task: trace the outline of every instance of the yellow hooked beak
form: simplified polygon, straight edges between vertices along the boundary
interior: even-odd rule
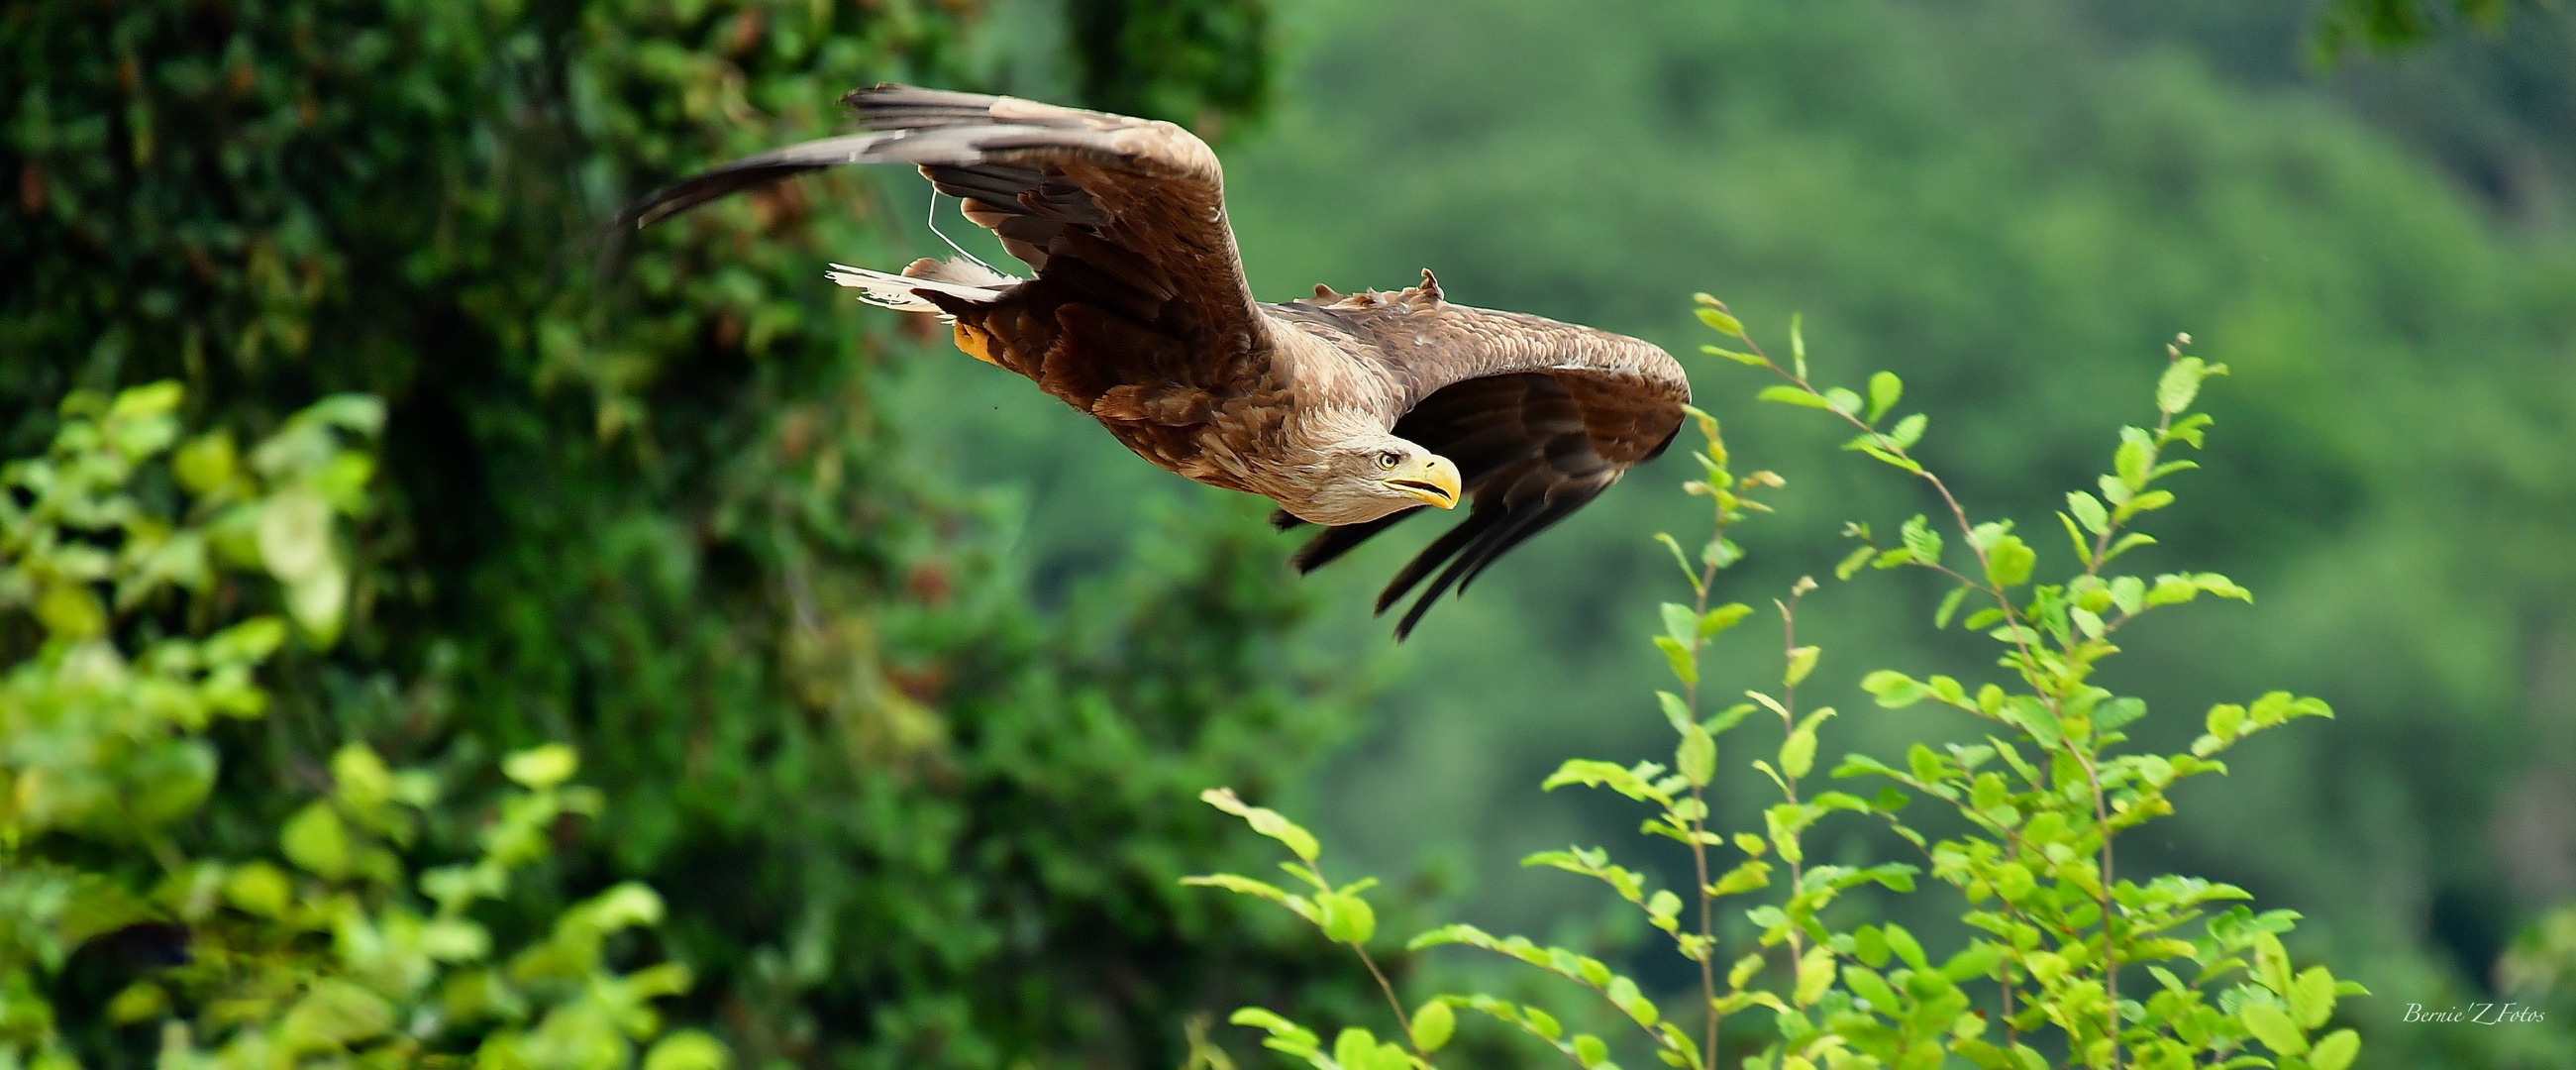
[[[1383,474],[1382,481],[1402,493],[1443,509],[1453,509],[1457,503],[1461,490],[1460,476],[1454,463],[1439,455],[1426,454],[1403,462]]]

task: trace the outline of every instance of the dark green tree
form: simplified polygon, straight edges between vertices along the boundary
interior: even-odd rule
[[[840,91],[885,79],[975,84],[976,5],[784,0],[229,0],[13,4],[0,18],[1,171],[15,180],[0,227],[0,442],[15,457],[42,450],[63,393],[171,378],[187,384],[188,420],[255,440],[325,393],[372,393],[387,404],[377,511],[354,537],[352,607],[342,636],[280,652],[270,717],[217,730],[224,773],[190,846],[238,858],[273,849],[276,825],[330,782],[326,758],[348,743],[471,781],[509,747],[572,742],[607,805],[541,872],[555,900],[486,919],[508,940],[569,900],[640,878],[669,902],[655,954],[699,971],[682,1013],[727,1035],[745,1065],[944,1066],[1176,1062],[1181,1008],[1243,1001],[1243,977],[1281,983],[1340,966],[1243,938],[1174,880],[1234,835],[1190,799],[1203,783],[1271,784],[1341,724],[1339,693],[1287,653],[1304,605],[1277,582],[1277,549],[1248,514],[1169,522],[1161,548],[1052,623],[1033,612],[984,523],[990,508],[919,461],[877,396],[884,363],[914,350],[834,294],[819,264],[890,259],[878,189],[863,175],[790,185],[615,244],[597,228],[622,199],[709,161],[832,130]],[[1202,120],[1250,114],[1266,89],[1262,6],[1130,1],[1066,5],[1073,70],[1104,102]],[[152,1038],[67,1019],[89,1054],[148,1060]],[[452,847],[478,824],[475,813],[429,814],[430,841]]]

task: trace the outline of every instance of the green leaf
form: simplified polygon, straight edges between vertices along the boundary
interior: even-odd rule
[[[1660,1013],[1655,1003],[1641,993],[1633,980],[1623,975],[1612,978],[1603,988],[1606,1000],[1628,1015],[1641,1026],[1652,1028],[1660,1019]]]
[[[1687,649],[1696,647],[1698,636],[1698,616],[1691,607],[1671,602],[1664,602],[1659,606],[1661,619],[1667,635],[1678,645]]]
[[[2016,535],[2005,534],[1998,537],[1987,549],[1986,575],[1990,583],[1999,588],[2008,588],[2024,583],[2029,579],[2036,560],[2035,552]]]
[[[381,997],[353,983],[334,977],[318,981],[288,1012],[276,1028],[279,1038],[289,1050],[338,1050],[383,1033],[392,1026],[394,1007]]]
[[[2224,576],[2216,573],[2201,573],[2190,578],[2194,585],[2199,589],[2220,597],[2230,598],[2250,603],[2252,599],[2250,591],[2236,584]]]
[[[2144,582],[2134,576],[2119,576],[2110,581],[2108,590],[2113,602],[2123,613],[2134,614],[2146,608]]]
[[[178,448],[171,457],[172,474],[184,489],[194,495],[203,496],[231,482],[238,470],[238,453],[230,432],[218,430],[189,441]]]
[[[2325,1024],[2331,1016],[2336,1002],[2334,978],[2325,966],[2313,966],[2298,975],[2286,996],[2297,1024],[2307,1029],[2315,1029]]]
[[[2005,949],[2002,945],[1979,941],[1954,955],[1940,968],[1943,976],[1955,983],[1989,976],[2004,957]]]
[[[246,620],[209,637],[200,652],[211,665],[254,665],[264,661],[282,644],[287,635],[286,624],[277,617],[264,615]]]
[[[1660,801],[1665,797],[1633,770],[1609,762],[1581,759],[1569,759],[1541,783],[1544,791],[1570,783],[1578,783],[1588,786],[1608,786],[1629,798],[1642,801],[1649,799]]]
[[[1678,566],[1687,580],[1696,592],[1701,588],[1701,581],[1698,573],[1691,565],[1687,556],[1676,540],[1669,534],[1659,532],[1653,537],[1671,551]]]
[[[184,388],[177,380],[161,380],[121,390],[115,398],[106,418],[113,421],[140,420],[168,413],[175,409],[184,397]]]
[[[1705,324],[1723,334],[1740,338],[1744,337],[1744,329],[1739,320],[1727,312],[1717,308],[1704,306],[1695,310],[1698,317]]]
[[[1931,694],[1929,687],[1903,673],[1892,670],[1876,670],[1864,676],[1860,684],[1864,691],[1874,696],[1880,707],[1901,708],[1918,702]]]
[[[1708,610],[1698,621],[1698,636],[1704,640],[1736,625],[1752,613],[1751,607],[1742,603],[1728,603]]]
[[[2120,506],[2116,513],[2116,517],[2124,521],[2139,513],[2156,510],[2171,504],[2175,499],[2175,495],[2169,491],[2157,489],[2142,492]]]
[[[1833,952],[1827,947],[1820,945],[1810,948],[1798,962],[1792,1000],[1798,1006],[1811,1006],[1820,1000],[1836,974]]]
[[[2096,733],[2115,730],[2142,717],[2148,711],[2144,700],[2133,697],[2119,697],[2100,703],[2091,715]]]
[[[2044,748],[2055,749],[2063,739],[2061,727],[2054,716],[2035,699],[2028,696],[2013,696],[2002,708],[1998,715],[2005,721],[2021,729]]]
[[[1712,780],[1717,751],[1713,736],[1698,724],[1687,724],[1676,752],[1676,769],[1692,786],[1704,786]]]
[[[2123,442],[2115,452],[2115,471],[2120,485],[2131,494],[2144,488],[2154,456],[2154,449],[2142,430],[2132,427],[2122,428]],[[2115,505],[2127,500],[2124,495],[2114,499]]]
[[[2160,410],[2167,414],[2180,414],[2189,407],[2197,392],[2205,375],[2204,364],[2200,358],[2187,356],[2172,362],[2160,379],[2157,389],[2157,402]]]
[[[1891,951],[1911,968],[1917,971],[1929,969],[1928,961],[1918,942],[1907,931],[1891,921],[1882,927],[1882,935]]]
[[[1220,810],[1244,819],[1255,832],[1281,842],[1301,859],[1311,864],[1319,855],[1320,845],[1312,834],[1270,809],[1250,806],[1242,802],[1229,787],[1203,790],[1201,799]]]
[[[35,615],[51,636],[76,641],[99,636],[105,632],[108,622],[107,612],[94,591],[86,584],[59,582],[49,585],[35,607]]]
[[[1810,390],[1789,384],[1775,384],[1756,393],[1757,400],[1786,404],[1795,406],[1830,410],[1831,406],[1826,398]]]
[[[1791,649],[1788,653],[1784,675],[1784,687],[1794,687],[1808,677],[1819,660],[1821,647],[1811,645]]]
[[[1900,399],[1902,392],[1901,380],[1891,372],[1880,371],[1873,374],[1868,381],[1869,403],[1867,422],[1874,424]]]
[[[327,396],[295,414],[289,421],[290,427],[302,424],[318,424],[338,427],[360,435],[373,436],[381,430],[386,418],[386,409],[382,399],[363,393],[343,393]]]
[[[1812,728],[1803,727],[1790,733],[1780,748],[1779,757],[1781,771],[1784,776],[1793,781],[1802,778],[1811,769],[1817,745],[1817,739]]]
[[[1860,995],[1861,1000],[1870,1000],[1870,1008],[1879,1013],[1894,1013],[1904,1007],[1886,978],[1878,976],[1878,969],[1871,969],[1858,961],[1842,966],[1842,987],[1850,987],[1853,995]]]
[[[1904,471],[1919,474],[1923,472],[1922,465],[1908,458],[1889,452],[1872,443],[1859,447],[1859,452]]]
[[[1971,588],[1967,586],[1961,586],[1952,589],[1944,598],[1937,609],[1934,621],[1937,629],[1945,629],[1950,620]]]
[[[2090,545],[2086,540],[2075,519],[2061,511],[2055,514],[2060,520],[2070,540],[2070,546],[2079,563],[2085,567],[2088,571],[2095,567]]]
[[[2124,483],[2116,476],[2107,474],[2099,477],[2097,481],[2103,500],[2115,506],[2128,500],[2133,492],[2129,486]]]
[[[1692,714],[1688,705],[1681,697],[1670,692],[1660,690],[1656,692],[1660,709],[1677,733],[1686,732],[1692,725]]]
[[[1905,416],[1886,433],[1886,437],[1897,449],[1907,449],[1919,441],[1926,427],[1928,417],[1921,412]]]
[[[503,773],[511,780],[532,790],[543,791],[564,783],[578,770],[578,753],[567,744],[547,744],[510,754],[503,761]]]
[[[267,862],[251,861],[231,868],[224,878],[223,890],[224,900],[239,910],[274,919],[283,915],[291,903],[293,892],[290,880],[286,874]]]
[[[1758,859],[1752,859],[1739,864],[1710,885],[1707,893],[1715,898],[1761,889],[1769,885],[1770,865]]]
[[[1314,1042],[1315,1035],[1276,1013],[1260,1007],[1246,1007],[1236,1010],[1228,1019],[1230,1024],[1264,1029],[1276,1035],[1290,1036],[1303,1035],[1309,1044]]]
[[[2274,1052],[2287,1057],[2307,1053],[2310,1047],[2301,1030],[2288,1014],[2273,1004],[2250,999],[2240,1009],[2239,1018],[2253,1035]]]
[[[2145,593],[2143,602],[2146,607],[2153,607],[2194,601],[2201,589],[2186,576],[2169,574],[2157,577],[2152,588]]]
[[[1376,1051],[1378,1043],[1372,1033],[1363,1028],[1347,1027],[1338,1034],[1333,1049],[1333,1061],[1345,1070],[1376,1070]]]
[[[1606,1045],[1599,1037],[1591,1034],[1577,1034],[1572,1039],[1571,1046],[1573,1053],[1579,1064],[1588,1070],[1605,1062],[1608,1056]]]
[[[118,993],[105,1008],[105,1015],[110,1022],[120,1025],[132,1025],[159,1019],[169,1012],[170,1006],[167,992],[158,985],[147,981],[137,981]],[[46,1065],[41,1058],[37,1062],[38,1067]]]
[[[280,847],[288,859],[307,871],[331,880],[344,879],[352,870],[352,846],[345,825],[327,802],[317,800],[304,807],[280,829]]]
[[[1863,403],[1859,395],[1855,392],[1846,388],[1834,387],[1824,391],[1823,396],[1828,408],[1840,414],[1855,416],[1860,412]]]
[[[1445,1000],[1435,999],[1418,1008],[1410,1018],[1411,1038],[1416,1048],[1424,1054],[1435,1053],[1445,1046],[1452,1036],[1455,1026],[1454,1012]]]
[[[2008,902],[2018,903],[2032,894],[2036,887],[2035,879],[2029,869],[2017,862],[2006,862],[1996,867],[1989,879],[1996,893]]]
[[[1698,680],[1698,672],[1693,651],[1687,646],[1666,635],[1653,636],[1654,644],[1665,653],[1671,670],[1677,679],[1686,687],[1695,686]]]
[[[1732,360],[1745,365],[1757,367],[1768,367],[1771,363],[1765,358],[1752,354],[1727,349],[1712,345],[1703,344],[1700,348],[1702,352]]]
[[[2309,1064],[2313,1070],[2346,1070],[2354,1061],[2360,1048],[2360,1039],[2354,1030],[2348,1028],[2335,1031],[2316,1043],[2309,1056]]]
[[[1286,905],[1292,897],[1282,889],[1263,881],[1228,873],[1182,877],[1180,882],[1186,886],[1214,887],[1264,899]]]
[[[1364,944],[1373,937],[1376,922],[1373,909],[1367,901],[1356,895],[1334,892],[1318,894],[1314,899],[1322,916],[1318,921],[1328,939],[1341,943]]]
[[[673,1032],[655,1043],[645,1056],[642,1070],[722,1070],[730,1064],[730,1053],[724,1045],[710,1034],[699,1030],[690,1029]]]
[[[1938,564],[1944,548],[1944,541],[1939,533],[1931,528],[1922,514],[1917,514],[1904,523],[1900,530],[1900,537],[1904,547],[1912,553],[1914,560],[1928,566]]]
[[[1855,549],[1836,565],[1834,572],[1838,580],[1849,580],[1870,558],[1877,550],[1875,546],[1863,545]]]
[[[2109,513],[2100,500],[2081,490],[2069,492],[2066,497],[2071,513],[2089,531],[2097,535],[2106,533],[2109,528]]]
[[[2197,448],[2204,444],[2203,429],[2215,421],[2208,413],[2195,413],[2174,421],[2167,429],[2167,435],[2170,439],[2184,441]],[[2208,369],[2211,374],[2224,374],[2225,365],[2213,365]]]

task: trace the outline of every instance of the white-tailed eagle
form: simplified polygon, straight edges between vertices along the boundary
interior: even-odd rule
[[[846,164],[912,164],[1034,272],[1030,280],[1003,274],[970,259],[918,260],[898,274],[836,266],[830,277],[876,304],[950,318],[957,346],[972,356],[1019,374],[1095,419],[1147,462],[1205,484],[1266,496],[1280,507],[1275,523],[1328,526],[1293,557],[1301,572],[1318,567],[1405,518],[1470,501],[1470,514],[1417,555],[1380,595],[1378,613],[1422,587],[1396,629],[1401,639],[1443,592],[1463,587],[1502,553],[1591,501],[1634,465],[1658,456],[1678,430],[1690,392],[1683,371],[1665,351],[1637,339],[1532,316],[1449,304],[1428,269],[1417,287],[1340,295],[1318,284],[1315,297],[1277,305],[1253,299],[1224,210],[1220,162],[1202,141],[1177,125],[992,96],[882,85],[848,94],[862,132],[798,144],[735,161],[658,190],[628,207],[620,221],[638,226],[806,171]]]

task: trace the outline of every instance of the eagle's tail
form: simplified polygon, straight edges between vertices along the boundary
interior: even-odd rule
[[[828,277],[841,286],[860,289],[860,300],[895,310],[941,314],[943,319],[954,319],[921,294],[926,291],[973,303],[993,303],[1024,280],[960,257],[942,261],[923,257],[896,274],[832,263]]]

